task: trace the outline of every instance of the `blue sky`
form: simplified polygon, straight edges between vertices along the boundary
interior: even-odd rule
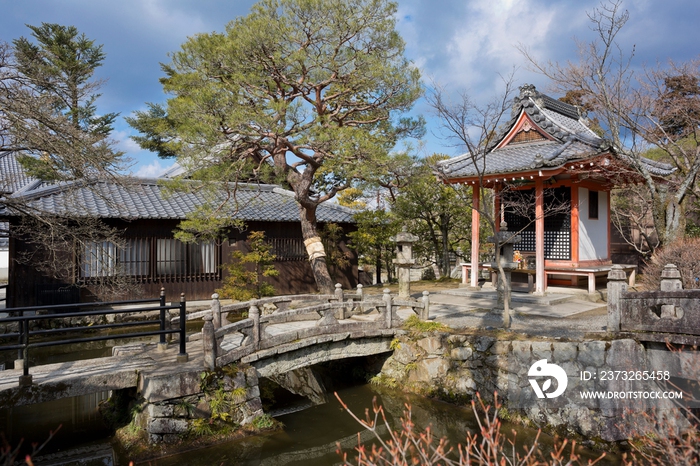
[[[547,79],[527,70],[526,63],[515,47],[519,43],[527,45],[539,59],[559,61],[576,60],[576,38],[584,42],[593,38],[586,13],[599,5],[599,0],[399,0],[398,29],[407,44],[407,55],[421,70],[426,81],[434,79],[452,91],[465,90],[477,100],[489,97],[502,90],[500,74],[506,74],[516,67],[516,83],[533,83],[540,89],[546,89]],[[38,25],[43,21],[75,26],[104,47],[106,59],[97,76],[106,80],[97,106],[100,112],[119,112],[122,117],[145,108],[145,102],[163,102],[166,98],[157,79],[161,76],[160,62],[168,62],[168,53],[177,50],[187,37],[202,32],[223,31],[226,23],[248,12],[254,0],[123,0],[116,2],[97,0],[0,0],[0,40],[8,42],[23,35],[30,36],[25,24]],[[700,34],[696,19],[700,16],[700,3],[695,0],[630,0],[622,5],[630,11],[630,20],[620,36],[623,47],[636,50],[634,66],[671,60],[681,61],[699,57]],[[118,147],[134,160],[132,172],[145,176],[155,176],[172,164],[172,160],[160,160],[152,154],[141,150],[129,139],[132,129],[120,118],[115,127],[114,138],[119,141]],[[458,151],[435,135],[434,123],[424,102],[418,101],[414,111],[426,116],[429,124],[424,151],[457,155]]]

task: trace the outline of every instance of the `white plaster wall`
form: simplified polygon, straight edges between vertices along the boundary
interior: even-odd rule
[[[599,191],[598,202],[598,219],[589,219],[588,193],[588,189],[584,188],[578,188],[579,200],[579,260],[586,260],[607,259],[608,249],[608,198],[607,193],[603,191]]]
[[[9,263],[9,251],[6,249],[0,249],[0,281],[5,281],[8,279]]]

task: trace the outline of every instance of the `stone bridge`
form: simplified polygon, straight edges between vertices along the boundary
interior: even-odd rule
[[[396,333],[404,318],[414,313],[427,320],[429,311],[429,296],[426,291],[421,301],[394,299],[386,289],[381,299],[365,299],[361,291],[347,298],[338,284],[336,294],[320,297],[328,302],[288,310],[286,302],[276,298],[251,302],[247,305],[249,317],[229,325],[225,315],[241,305],[221,307],[215,295],[211,311],[203,315],[205,323],[201,334],[205,368],[212,370],[239,360],[253,365],[263,374],[279,373],[331,360],[374,354],[389,351],[388,344]],[[320,300],[315,294],[295,297],[296,301],[306,298]],[[268,313],[262,312],[267,304],[274,304],[274,310]]]
[[[426,319],[429,311],[429,294],[425,292],[422,300],[397,300],[386,289],[382,297],[367,300],[359,286],[357,292],[345,295],[339,284],[334,295],[302,295],[261,299],[222,307],[216,294],[209,310],[188,314],[188,320],[203,318],[205,323],[201,333],[188,335],[189,362],[175,363],[177,354],[176,345],[163,348],[154,343],[140,343],[113,347],[112,357],[44,365],[32,367],[33,385],[21,388],[17,382],[22,369],[0,371],[0,406],[10,407],[103,391],[137,387],[141,395],[151,403],[201,393],[200,374],[206,370],[211,370],[238,362],[247,363],[255,369],[256,386],[258,376],[271,377],[327,361],[392,352],[391,342],[397,334],[405,333],[400,328],[403,318],[415,313]],[[226,317],[229,312],[246,309],[249,317],[230,324]],[[290,303],[301,307],[290,309]]]

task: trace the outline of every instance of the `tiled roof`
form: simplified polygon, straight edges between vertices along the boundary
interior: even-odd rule
[[[26,174],[16,158],[16,152],[6,151],[0,153],[0,194],[5,193],[13,193],[37,181]]]
[[[189,192],[171,192],[162,181],[154,179],[128,178],[121,183],[100,181],[92,183],[73,183],[40,187],[29,192],[19,193],[30,206],[45,214],[91,216],[100,218],[145,219],[183,219],[198,206],[203,205],[212,194],[205,190],[193,190]],[[273,185],[255,184],[239,184],[236,193],[231,192],[230,198],[223,189],[215,194],[215,202],[226,202],[221,214],[245,221],[266,221],[299,222],[299,207],[294,198],[294,193]],[[353,222],[353,211],[345,207],[324,202],[317,209],[317,221],[346,223]],[[194,187],[196,182],[184,181]]]
[[[486,149],[486,155],[480,154],[474,157],[469,153],[438,163],[438,170],[445,179],[451,179],[475,177],[479,175],[510,174],[537,169],[543,170],[557,168],[572,161],[583,160],[608,152],[625,160],[626,156],[617,154],[606,140],[599,137],[586,125],[586,121],[575,107],[540,93],[531,85],[525,85],[520,88],[520,95],[514,98],[510,121],[503,126],[503,130]],[[496,148],[513,127],[523,112],[535,123],[555,140],[512,143]],[[641,158],[645,166],[653,175],[664,176],[672,173],[675,169],[670,165]]]

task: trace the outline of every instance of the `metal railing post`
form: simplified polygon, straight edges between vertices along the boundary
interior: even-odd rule
[[[160,302],[159,300],[160,308],[160,330],[165,332],[166,328],[166,313],[165,306],[166,304],[165,289],[163,286],[160,291]],[[167,349],[168,344],[166,340],[166,336],[164,333],[159,336],[158,350],[163,351]]]
[[[177,357],[177,362],[188,362],[188,355],[186,351],[186,305],[185,294],[181,292],[180,301],[180,308],[179,306],[180,314],[180,352]]]
[[[19,377],[19,387],[27,387],[32,385],[32,377],[29,373],[29,359],[28,355],[29,345],[29,320],[25,320],[20,322],[22,328],[23,344],[23,375]]]
[[[21,320],[18,324],[18,333],[19,331],[18,340],[19,345],[23,344],[24,330],[24,326]],[[19,347],[17,354],[17,359],[15,362],[15,368],[18,368],[19,364],[23,364],[23,349]],[[23,317],[24,313],[23,311],[19,311],[20,317]]]

